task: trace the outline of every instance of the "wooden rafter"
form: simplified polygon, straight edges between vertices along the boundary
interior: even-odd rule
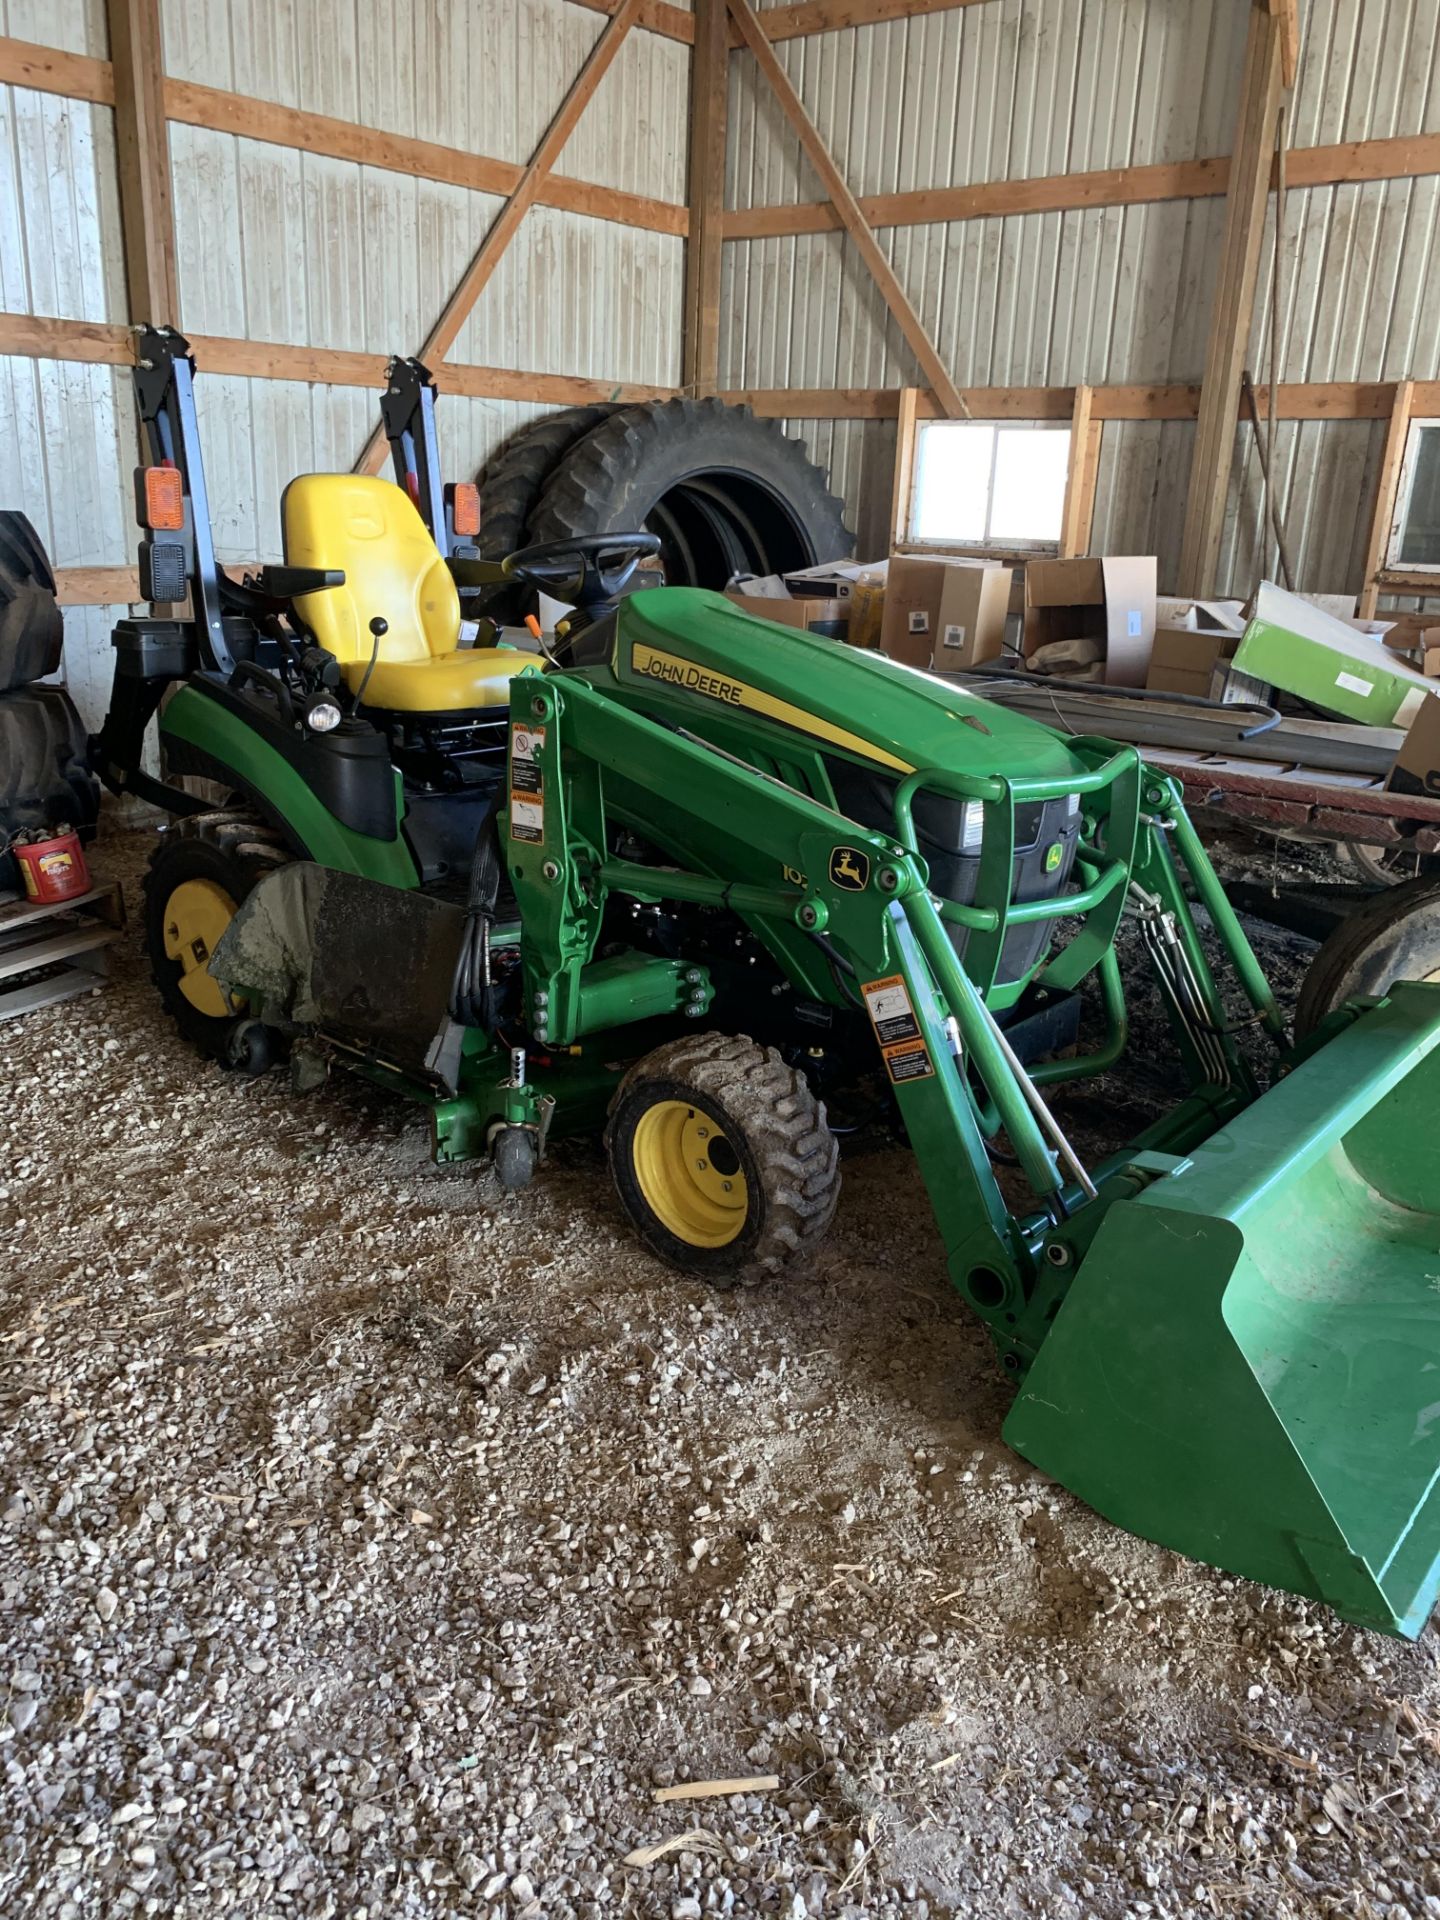
[[[725,0],[696,0],[695,22],[696,33],[691,75],[689,165],[689,235],[686,264],[682,382],[687,390],[698,395],[711,394],[717,386],[728,93],[728,16]]]
[[[159,0],[108,0],[119,190],[130,319],[136,323],[179,324],[180,316],[167,125],[162,98],[163,60]]]
[[[773,50],[749,0],[728,0],[730,12],[798,137],[823,186],[935,393],[951,417],[963,417],[967,409],[955,384],[828,149]]]
[[[1277,18],[1257,6],[1252,9],[1217,282],[1214,294],[1176,591],[1197,596],[1214,591],[1232,466],[1243,363],[1252,316],[1281,99],[1281,49]]]
[[[491,225],[476,254],[420,349],[419,357],[434,370],[443,362],[543,185],[590,100],[613,63],[643,4],[643,0],[621,0],[559,107],[516,186]],[[356,472],[376,472],[383,460],[387,443],[382,425],[377,425],[356,463]]]

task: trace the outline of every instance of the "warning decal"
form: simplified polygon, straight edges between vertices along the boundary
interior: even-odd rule
[[[538,794],[530,795],[513,790],[510,797],[510,835],[513,840],[538,843],[544,840],[544,801]]]
[[[895,1083],[927,1077],[934,1071],[929,1052],[924,1041],[903,976],[894,975],[864,984],[862,992],[891,1080]]]
[[[516,726],[511,734],[511,787],[514,792],[539,794],[543,788],[542,769],[537,756],[545,744],[545,729]]]

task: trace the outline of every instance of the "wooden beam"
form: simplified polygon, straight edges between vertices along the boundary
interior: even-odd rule
[[[141,604],[138,569],[132,566],[112,567],[81,567],[55,569],[56,597],[60,606],[115,605]]]
[[[759,415],[778,418],[883,420],[896,418],[903,388],[783,388],[724,390],[722,399],[750,406]],[[1278,389],[1277,406],[1280,418],[1311,420],[1358,420],[1388,418],[1393,390],[1392,383],[1287,383]],[[1092,421],[1196,420],[1201,394],[1198,385],[1117,385],[1092,388]],[[1074,389],[1070,387],[962,388],[961,392],[974,419],[1067,420],[1073,415]],[[1415,382],[1416,413],[1440,413],[1440,382]],[[916,404],[918,419],[945,417],[935,394],[921,389]],[[1268,387],[1255,390],[1262,412],[1268,405]]]
[[[636,26],[687,44],[692,43],[695,32],[695,20],[692,14],[663,0],[644,0],[635,20]],[[574,4],[612,16],[618,11],[619,0],[573,0]]]
[[[107,0],[115,100],[115,128],[120,202],[130,321],[177,326],[181,317],[175,246],[168,135],[162,95],[163,55],[159,0]]]
[[[514,191],[525,171],[519,164],[357,125],[352,122],[274,105],[245,95],[182,81],[166,80],[163,100],[168,119],[263,142],[506,197]],[[552,174],[542,183],[536,196],[542,204],[652,231],[683,236],[690,225],[686,207]]]
[[[821,33],[918,17],[984,4],[984,0],[808,0],[808,3],[767,8],[761,18],[767,37],[774,42]]]
[[[191,334],[189,339],[202,372],[333,386],[377,389],[383,382],[388,357],[383,355]],[[672,397],[672,388],[463,364],[446,363],[442,391],[472,397],[505,399],[560,406],[608,401],[631,402]],[[0,313],[0,355],[133,367],[136,337],[127,326]]]
[[[682,381],[687,391],[700,395],[712,394],[717,386],[728,99],[728,16],[725,0],[696,0],[696,36],[691,69],[689,167],[689,235],[686,263]]]
[[[860,197],[857,205],[872,227],[912,226],[1035,213],[1161,203],[1224,196],[1231,176],[1229,157],[1218,157]],[[1287,154],[1287,187],[1296,188],[1410,178],[1440,174],[1440,133],[1426,133],[1289,150]],[[725,239],[736,240],[839,230],[843,224],[829,202],[802,202],[734,210],[725,215]]]
[[[443,362],[598,87],[614,61],[640,9],[643,0],[621,0],[549,124],[515,188],[488,229],[477,252],[420,349],[419,357],[435,372]],[[376,426],[356,463],[356,472],[377,472],[387,452],[383,426]]]
[[[910,515],[914,484],[918,403],[921,397],[919,388],[908,387],[900,390],[898,399],[896,452],[892,490],[890,543],[892,547],[901,545],[910,538]]]
[[[1298,65],[1300,34],[1298,11],[1298,0],[1262,0],[1266,10],[1277,20],[1280,33],[1282,83],[1285,89],[1291,90],[1295,83]]]
[[[1093,492],[1087,501],[1086,480],[1089,463],[1094,390],[1092,386],[1081,384],[1075,388],[1071,419],[1071,429],[1066,486],[1059,551],[1061,558],[1078,556],[1085,552],[1093,509]]]
[[[23,87],[110,106],[114,104],[113,70],[111,62],[0,36],[0,83]]]
[[[1281,98],[1280,33],[1274,16],[1252,7],[1217,284],[1215,289],[1177,580],[1177,593],[1199,596],[1211,591],[1216,577],[1231,473],[1244,357],[1252,315]]]
[[[862,215],[874,227],[910,226],[1031,213],[1161,202],[1222,195],[1226,191],[1229,163],[1224,157],[1075,173],[866,196],[857,201]],[[787,205],[736,210],[725,215],[726,239],[756,238],[838,229],[843,225],[836,210],[828,203],[804,202]]]
[[[959,392],[825,144],[773,50],[748,0],[728,0],[730,11],[793,128],[851,238],[934,391],[950,417],[962,417],[967,410]]]
[[[1395,386],[1387,433],[1378,479],[1362,578],[1363,582],[1358,611],[1362,618],[1374,618],[1380,590],[1379,577],[1385,568],[1397,505],[1398,490],[1415,402],[1416,383],[1405,379]]]

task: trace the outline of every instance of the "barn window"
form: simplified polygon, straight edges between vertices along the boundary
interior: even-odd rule
[[[909,529],[909,542],[925,546],[1055,550],[1061,538],[1071,431],[1067,424],[1047,422],[989,422],[945,420],[922,423],[917,429]]]
[[[1397,496],[1397,509],[1392,532],[1387,566],[1395,570],[1440,570],[1440,420],[1419,420],[1411,422]]]

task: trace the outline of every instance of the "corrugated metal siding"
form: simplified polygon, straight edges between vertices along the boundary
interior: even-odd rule
[[[418,349],[499,208],[498,198],[177,124],[170,128],[183,326],[197,333],[377,352]],[[604,16],[559,0],[487,0],[484,9],[387,0],[165,0],[166,71],[173,76],[514,161],[526,160],[601,31]],[[679,382],[684,243],[549,208],[533,209],[458,340],[456,360],[663,385]],[[0,296],[6,310],[114,322],[127,316],[111,112],[54,96],[0,88]],[[58,565],[121,565],[134,557],[128,481],[136,443],[130,376],[112,369],[14,359],[0,361],[0,460],[13,479],[6,498],[30,513]],[[234,562],[279,555],[279,493],[296,471],[348,468],[378,418],[375,393],[204,374],[196,387],[220,556]],[[685,198],[689,49],[657,34],[632,33],[564,151],[560,172],[674,202]],[[101,57],[108,53],[104,0],[0,0],[0,32]],[[448,471],[472,473],[513,429],[545,408],[448,397],[439,418]],[[67,613],[67,670],[93,726],[103,714],[114,609]]]
[[[113,116],[110,110],[26,89],[0,89],[0,306],[5,311],[104,321],[123,313],[125,294],[117,194]],[[134,431],[129,379],[112,369],[63,362],[0,358],[0,471],[5,477],[3,503],[28,513],[57,566],[124,564],[131,554],[130,515],[122,476],[130,462]],[[0,32],[79,53],[103,57],[108,50],[103,0],[0,0]],[[66,670],[88,726],[103,718],[109,632],[115,610],[68,609]]]
[[[776,50],[855,191],[866,194],[993,182],[1225,153],[1231,143],[1247,19],[1229,0],[992,0],[990,4],[780,44]],[[1204,364],[1209,289],[1223,224],[1223,202],[1206,201],[982,219],[880,231],[880,241],[955,379],[964,386],[1195,380]],[[722,309],[722,383],[728,386],[898,386],[917,378],[913,359],[847,239],[828,233],[730,244]],[[817,199],[820,189],[753,62],[741,54],[732,61],[729,203],[737,207]],[[863,538],[884,541],[894,431],[886,424],[810,424],[810,441],[842,450],[835,476]],[[1129,476],[1107,451],[1096,533],[1150,526],[1156,545],[1169,535],[1158,520],[1154,457]]]
[[[784,43],[776,51],[857,193],[878,193],[1223,154],[1230,149],[1249,15],[1247,6],[1161,0],[994,0],[948,13]],[[880,239],[950,369],[961,385],[1196,380],[1202,370],[1224,203],[1208,201],[881,231]],[[1285,220],[1282,379],[1304,381],[1440,378],[1440,178],[1291,192]],[[727,246],[722,381],[735,386],[897,386],[917,378],[913,361],[847,241],[828,233]],[[1289,140],[1306,146],[1440,129],[1440,10],[1433,0],[1310,0]],[[1282,424],[1275,464],[1301,584],[1319,592],[1357,589],[1385,429],[1368,422]],[[1177,565],[1194,431],[1188,423],[1133,423],[1106,428],[1093,530],[1097,548],[1157,552],[1163,582]],[[818,199],[820,189],[751,60],[732,61],[729,203],[737,207]],[[894,430],[886,423],[795,423],[825,455],[869,551],[883,550]],[[1253,435],[1237,434],[1233,490],[1218,588],[1247,592],[1266,559]],[[1268,365],[1269,233],[1249,362],[1260,379]]]
[[[1440,310],[1433,293],[1440,280],[1440,179],[1431,177],[1292,191],[1287,197],[1281,252],[1282,379],[1288,381],[1367,381],[1440,377]],[[1307,10],[1299,81],[1291,116],[1290,145],[1308,146],[1440,130],[1440,9],[1430,0],[1314,0]],[[1353,591],[1362,585],[1365,545],[1385,436],[1383,423],[1303,423],[1281,427],[1275,470],[1299,579],[1311,591]],[[1246,590],[1258,564],[1262,496],[1252,435],[1240,433],[1221,568],[1224,585]],[[1271,365],[1273,201],[1262,249],[1262,280],[1249,351],[1258,379]]]

